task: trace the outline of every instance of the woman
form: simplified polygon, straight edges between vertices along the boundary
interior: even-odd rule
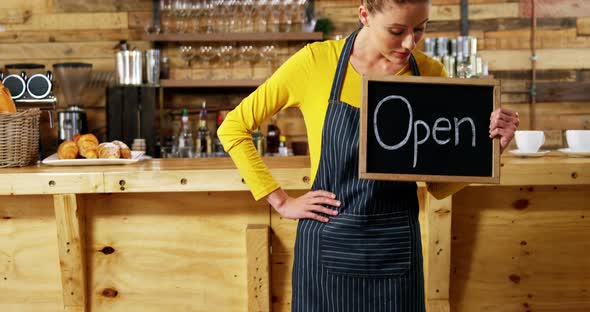
[[[417,187],[415,182],[403,182],[360,180],[358,176],[358,132],[361,74],[448,76],[441,64],[414,49],[423,35],[429,15],[430,0],[363,0],[357,11],[363,27],[344,40],[315,43],[308,45],[293,56],[270,78],[229,114],[219,130],[219,137],[236,164],[256,199],[264,198],[285,218],[299,219],[293,268],[292,311],[425,311],[422,260],[418,211]],[[251,132],[270,116],[287,107],[297,107],[302,111],[307,129],[312,171],[313,190],[298,198],[288,196],[270,174],[252,144]],[[490,119],[490,137],[499,138],[503,150],[510,142],[519,123],[518,114],[500,108],[492,113]],[[441,198],[453,193],[465,185],[430,183],[427,188],[434,196]]]

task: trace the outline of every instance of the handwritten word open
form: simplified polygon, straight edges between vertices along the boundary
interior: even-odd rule
[[[413,110],[411,105],[407,99],[401,96],[395,95],[391,95],[382,99],[378,104],[375,110],[373,118],[374,133],[380,146],[387,150],[396,150],[406,145],[409,140],[413,130],[414,134],[413,147],[413,168],[416,167],[418,156],[418,146],[424,143],[429,139],[431,131],[429,125],[422,120],[417,120],[413,123]],[[397,104],[401,102],[394,100],[400,100],[406,104],[409,112],[408,129],[405,138],[400,142],[394,145],[388,145],[383,142],[379,133],[377,122],[379,111],[382,105],[390,100],[392,104]],[[450,131],[452,129],[450,120],[441,116],[435,122],[432,132],[432,136],[435,142],[440,145],[444,145],[450,142],[449,138],[445,140],[439,139],[438,133]],[[459,134],[459,128],[463,123],[467,122],[471,125],[472,135],[471,147],[476,147],[475,125],[474,121],[469,117],[465,117],[459,120],[455,116],[454,120],[455,136],[454,145],[458,146],[460,141]],[[422,138],[418,138],[418,130],[419,126],[423,126],[426,131],[426,135]]]

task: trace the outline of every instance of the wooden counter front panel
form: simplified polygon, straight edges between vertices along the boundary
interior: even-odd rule
[[[248,192],[203,193],[140,193],[85,196],[87,219],[89,301],[93,312],[131,312],[136,311],[149,312],[178,310],[195,311],[247,311],[248,304],[247,291],[246,228],[248,224],[269,224],[269,211],[266,202],[254,202]]]
[[[50,312],[63,311],[62,283],[60,277],[60,268],[57,245],[56,225],[52,196],[36,195],[34,196],[2,196],[0,203],[0,311],[7,312],[35,312],[39,311]]]
[[[461,312],[484,311],[525,311],[546,312],[555,311],[584,312],[590,310],[590,185],[580,186],[489,187],[469,187],[453,196],[453,211],[451,280],[451,311]]]

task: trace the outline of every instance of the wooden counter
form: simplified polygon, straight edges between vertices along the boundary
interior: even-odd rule
[[[173,160],[147,160],[127,166],[60,167],[40,166],[0,170],[0,276],[0,311],[269,311],[290,311],[291,269],[296,221],[283,219],[263,201],[255,203],[230,159]],[[439,201],[426,194],[423,183],[418,183],[426,276],[426,293],[430,311],[588,311],[590,307],[590,158],[567,158],[553,152],[543,158],[523,159],[505,156],[502,160],[500,185],[473,185],[448,198]],[[310,188],[308,157],[265,158],[275,178],[295,197]]]

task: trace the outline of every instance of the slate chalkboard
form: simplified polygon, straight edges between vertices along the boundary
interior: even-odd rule
[[[446,182],[489,183],[499,183],[499,159],[500,149],[498,140],[489,138],[490,113],[500,105],[500,81],[489,79],[457,79],[434,77],[414,77],[406,76],[386,77],[364,76],[363,82],[361,111],[359,153],[359,176],[363,179]]]

